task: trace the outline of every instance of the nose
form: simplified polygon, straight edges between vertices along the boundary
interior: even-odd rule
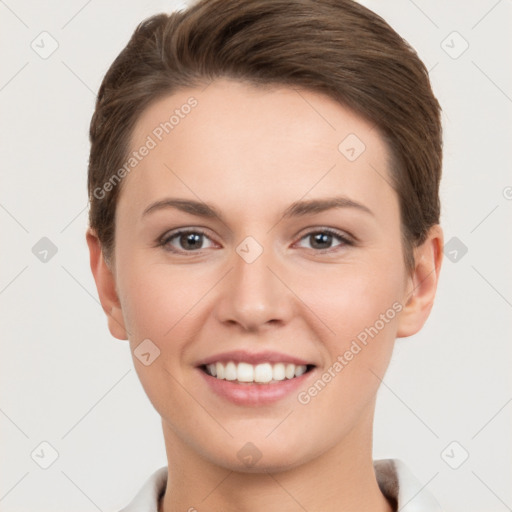
[[[216,311],[217,319],[224,324],[237,325],[243,330],[250,331],[258,331],[274,326],[287,324],[292,314],[293,306],[293,294],[286,284],[286,279],[276,258],[270,248],[263,247],[263,252],[253,261],[242,251],[234,253],[231,270],[223,281],[221,293],[216,303]],[[251,246],[251,251],[256,249]]]

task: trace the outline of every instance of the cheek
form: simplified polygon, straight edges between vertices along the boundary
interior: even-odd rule
[[[176,411],[190,411],[191,406],[190,397],[178,383],[183,380],[184,353],[200,322],[196,322],[197,303],[211,286],[208,280],[195,279],[191,284],[190,275],[184,267],[172,269],[160,264],[149,264],[134,260],[126,260],[119,269],[119,290],[125,323],[129,331],[129,338],[135,370],[148,397],[155,409],[165,416],[181,417]],[[157,356],[148,366],[137,356],[143,351],[137,348],[149,339],[157,348]],[[201,411],[194,411],[199,416]],[[151,350],[155,350],[150,343]]]
[[[382,314],[388,313],[385,319],[385,330],[378,321],[379,330],[389,331],[389,327],[395,324],[397,306],[393,307],[401,298],[405,283],[403,273],[403,268],[399,254],[392,258],[386,258],[381,256],[352,265],[330,265],[325,267],[323,276],[317,271],[313,274],[303,279],[303,283],[298,293],[304,300],[318,315],[329,329],[332,339],[344,340],[355,337],[366,328],[374,324],[380,319]]]
[[[348,401],[356,393],[370,397],[375,391],[389,363],[392,353],[396,336],[399,314],[403,307],[401,301],[404,284],[403,269],[398,255],[393,266],[384,257],[380,263],[375,262],[367,268],[340,268],[338,272],[330,272],[329,279],[324,279],[321,288],[313,279],[308,289],[302,288],[303,297],[309,297],[308,304],[319,316],[328,329],[322,341],[327,352],[329,373],[337,376],[332,380],[336,383],[330,389],[340,397],[344,396]],[[333,368],[335,362],[339,363]]]
[[[345,273],[332,273],[325,286],[311,285],[307,291],[303,289],[304,297],[309,296],[308,306],[317,311],[322,320],[329,328],[320,341],[325,354],[325,364],[309,387],[299,390],[297,411],[306,431],[315,432],[330,424],[338,425],[337,429],[323,432],[321,441],[328,445],[337,442],[349,433],[350,429],[373,411],[373,403],[392,354],[395,339],[398,313],[401,307],[399,300],[400,281],[390,272],[379,274],[355,273],[347,269]],[[318,439],[313,436],[311,450],[317,449]]]
[[[210,280],[187,270],[184,266],[171,268],[161,264],[145,264],[136,261],[127,261],[119,273],[120,293],[124,317],[131,334],[135,338],[143,337],[162,341],[172,336],[174,331],[194,317],[194,306],[208,290]]]

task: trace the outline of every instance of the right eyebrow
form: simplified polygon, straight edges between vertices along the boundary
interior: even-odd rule
[[[149,205],[143,212],[142,217],[154,211],[169,208],[174,208],[199,217],[210,218],[217,218],[223,222],[224,222],[221,214],[213,206],[203,202],[193,200],[174,198],[165,198]]]

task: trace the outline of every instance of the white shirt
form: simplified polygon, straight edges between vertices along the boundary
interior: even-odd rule
[[[392,502],[397,501],[397,511],[404,512],[442,512],[438,503],[434,498],[420,483],[412,474],[405,464],[400,459],[382,459],[373,461],[377,481],[382,493]],[[165,491],[167,480],[167,465],[154,472],[147,480],[131,502],[119,512],[158,512],[158,500]]]

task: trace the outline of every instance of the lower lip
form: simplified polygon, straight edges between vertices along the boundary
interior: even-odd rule
[[[245,383],[239,383],[222,379],[218,379],[209,375],[199,368],[197,369],[206,382],[216,394],[238,405],[252,406],[265,405],[279,400],[291,394],[303,385],[315,370],[314,368],[308,372],[292,379],[288,379],[267,384]]]

